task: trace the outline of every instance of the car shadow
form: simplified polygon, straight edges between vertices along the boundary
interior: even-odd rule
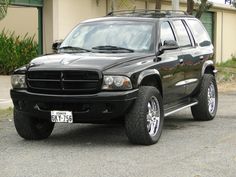
[[[70,145],[76,146],[76,145],[80,146],[84,146],[88,147],[92,145],[97,147],[102,146],[128,147],[133,146],[128,140],[126,135],[124,126],[119,124],[111,125],[81,124],[56,124],[54,131],[51,136],[47,139],[40,142],[44,142],[45,145],[60,146],[72,146]],[[190,128],[193,126],[200,126],[198,122],[194,122],[191,115],[173,115],[165,118],[164,126],[163,130],[166,137],[169,131]]]
[[[93,145],[97,146],[101,145],[102,146],[124,146],[131,145],[128,140],[128,139],[125,134],[125,130],[123,126],[121,125],[106,125],[84,124],[76,124],[67,126],[65,125],[60,125],[59,123],[59,125],[55,127],[55,132],[51,135],[49,139],[45,140],[44,140],[47,144],[58,145],[64,146],[74,144],[72,145],[87,146]]]

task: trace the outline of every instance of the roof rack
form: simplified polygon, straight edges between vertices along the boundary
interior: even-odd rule
[[[162,17],[179,16],[189,16],[189,14],[187,12],[178,10],[160,10],[156,9],[152,10],[140,9],[135,9],[133,10],[126,10],[114,11],[107,14],[107,16],[125,16],[142,17],[147,17],[158,18]]]

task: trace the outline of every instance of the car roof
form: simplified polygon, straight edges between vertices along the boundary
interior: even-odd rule
[[[107,17],[95,18],[91,19],[81,22],[84,23],[96,22],[105,21],[145,21],[154,22],[158,20],[158,19],[151,18],[137,17],[126,17],[118,16],[120,17],[116,16],[105,16]]]
[[[153,22],[165,19],[171,19],[175,18],[179,19],[188,18],[196,18],[192,16],[183,11],[164,10],[148,10],[140,9],[138,10],[128,10],[116,11],[108,13],[107,16],[100,18],[96,18],[87,20],[82,23],[85,23],[90,22],[109,21],[115,20],[118,21],[146,21]]]

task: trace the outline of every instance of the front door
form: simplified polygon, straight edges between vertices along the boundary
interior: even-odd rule
[[[181,50],[182,56],[184,76],[184,82],[180,83],[185,87],[185,97],[189,96],[197,86],[197,85],[199,81],[199,76],[201,69],[201,62],[197,54],[196,55],[197,50],[195,46],[194,40],[190,31],[188,27],[183,20],[177,19],[179,20],[174,20],[172,21],[178,41],[179,46]]]
[[[185,94],[185,89],[183,84],[182,83],[184,80],[184,75],[183,66],[184,68],[182,57],[181,49],[175,49],[173,50],[165,50],[162,54],[158,56],[161,60],[158,65],[158,69],[161,75],[162,79],[163,86],[163,90],[164,104],[177,102],[183,98],[184,98]],[[160,25],[160,42],[159,46],[164,45],[164,42],[170,40],[175,40],[176,42],[176,38],[173,32],[173,29],[168,21],[162,21]]]

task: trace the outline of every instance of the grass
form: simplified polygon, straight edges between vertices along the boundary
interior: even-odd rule
[[[217,64],[216,66],[222,68],[220,67],[234,68],[236,69],[236,57],[234,56],[232,56],[232,59],[228,60],[228,61]]]
[[[0,109],[0,120],[4,118],[12,116],[13,110],[12,108],[7,108],[9,109]]]
[[[231,57],[233,58],[227,61],[216,65],[218,71],[219,71],[217,75],[217,80],[219,83],[224,82],[236,82],[236,57],[234,56]]]

